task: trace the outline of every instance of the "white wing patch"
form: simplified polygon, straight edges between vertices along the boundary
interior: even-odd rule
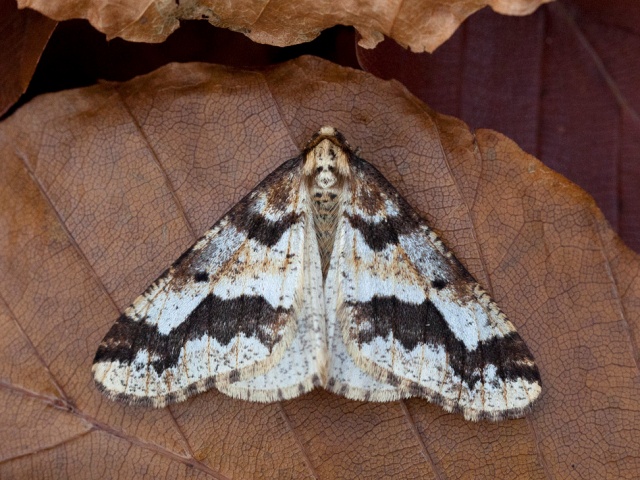
[[[347,302],[355,300],[368,301],[379,295],[392,295],[404,301],[414,303],[420,303],[426,299],[423,282],[402,251],[395,244],[388,244],[383,250],[376,252],[367,246],[361,233],[350,225],[348,221],[344,219],[339,223],[339,243],[335,253],[343,260],[340,264],[340,273],[345,279],[342,285],[344,298]],[[351,268],[356,265],[366,266],[366,268]]]
[[[331,127],[322,127],[299,156],[284,163],[234,207],[128,307],[100,344],[92,369],[98,387],[111,399],[160,407],[214,387],[235,398],[266,402],[291,399],[317,386],[358,401],[391,401],[414,396],[424,397],[471,420],[512,418],[524,415],[541,393],[540,375],[529,350],[508,319],[436,235],[378,171],[355,154],[342,135]]]
[[[232,299],[247,295],[261,297],[272,307],[288,309],[294,306],[296,293],[299,292],[299,287],[302,271],[303,249],[299,247],[304,246],[304,230],[301,225],[292,228],[281,236],[277,244],[271,248],[267,248],[254,239],[247,240],[238,251],[236,262],[242,266],[240,276],[222,276],[218,282],[212,285],[211,292],[219,298]]]

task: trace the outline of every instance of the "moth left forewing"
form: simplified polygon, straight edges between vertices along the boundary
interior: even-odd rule
[[[344,216],[339,225],[337,237],[339,244],[332,259],[338,314],[345,346],[355,364],[376,380],[395,388],[398,396],[419,395],[431,399],[450,411],[462,411],[467,419],[498,419],[521,415],[540,393],[539,374],[530,352],[506,317],[426,224],[399,195],[380,173],[364,161],[354,158],[351,202],[345,202]]]
[[[293,159],[277,169],[235,206],[126,309],[102,341],[94,359],[93,372],[98,387],[112,399],[161,407],[217,385],[221,386],[266,372],[280,360],[295,335],[297,314],[302,298],[302,269],[305,229],[304,202],[300,197],[300,159]]]

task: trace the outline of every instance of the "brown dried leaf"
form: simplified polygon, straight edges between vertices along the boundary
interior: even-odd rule
[[[206,19],[212,24],[243,33],[256,42],[284,46],[310,41],[323,30],[338,24],[353,26],[362,34],[361,46],[372,49],[386,35],[415,51],[432,51],[449,38],[464,19],[481,8],[490,6],[497,12],[510,15],[527,15],[542,4],[553,0],[418,0],[386,2],[348,2],[332,0],[313,0],[292,2],[287,0],[246,0],[229,2],[221,0],[128,0],[124,1],[104,0],[18,0],[19,7],[29,7],[55,19],[86,18],[97,29],[111,38],[117,37],[140,42],[161,42],[178,27],[180,20]]]
[[[4,48],[0,49],[0,115],[4,114],[26,90],[37,64],[51,34],[56,26],[56,22],[32,10],[25,10],[19,11],[13,1],[0,1],[0,28]]]
[[[640,469],[640,417],[637,344],[640,303],[640,261],[616,237],[589,196],[496,132],[481,129],[472,134],[461,121],[434,113],[398,84],[312,58],[302,58],[267,71],[249,72],[200,64],[175,64],[123,84],[109,84],[43,96],[28,104],[0,127],[0,320],[1,324],[0,391],[0,478],[190,477],[215,478],[634,478]],[[235,400],[213,391],[163,410],[123,406],[104,399],[93,385],[90,366],[99,341],[124,307],[200,234],[278,164],[294,154],[323,123],[337,126],[436,227],[461,259],[507,312],[537,357],[544,383],[543,398],[528,418],[498,423],[470,423],[420,399],[382,404],[354,402],[319,390],[289,402],[262,405]]]

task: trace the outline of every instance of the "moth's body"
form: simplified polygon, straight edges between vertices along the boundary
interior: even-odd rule
[[[348,160],[344,152],[329,139],[322,139],[315,147],[308,152],[304,161],[304,173],[312,202],[312,214],[322,266],[323,278],[326,278],[333,249],[337,226],[342,212],[341,206],[343,193],[350,174]],[[332,129],[325,132],[331,135],[335,134]]]
[[[506,317],[426,224],[374,167],[358,157],[334,128],[325,126],[313,137],[301,155],[283,164],[242,200],[126,310],[104,339],[94,359],[95,382],[110,398],[160,407],[213,387],[233,397],[260,402],[292,398],[319,386],[356,400],[385,401],[421,395],[452,411],[462,411],[467,419],[499,419],[523,415],[540,393],[540,377],[529,350]]]

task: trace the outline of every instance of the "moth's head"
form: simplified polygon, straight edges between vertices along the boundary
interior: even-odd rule
[[[304,151],[305,158],[304,161],[303,174],[311,179],[318,187],[325,188],[330,188],[338,183],[345,178],[350,177],[349,158],[351,153],[351,149],[342,135],[334,127],[324,126],[319,132],[314,135]]]

